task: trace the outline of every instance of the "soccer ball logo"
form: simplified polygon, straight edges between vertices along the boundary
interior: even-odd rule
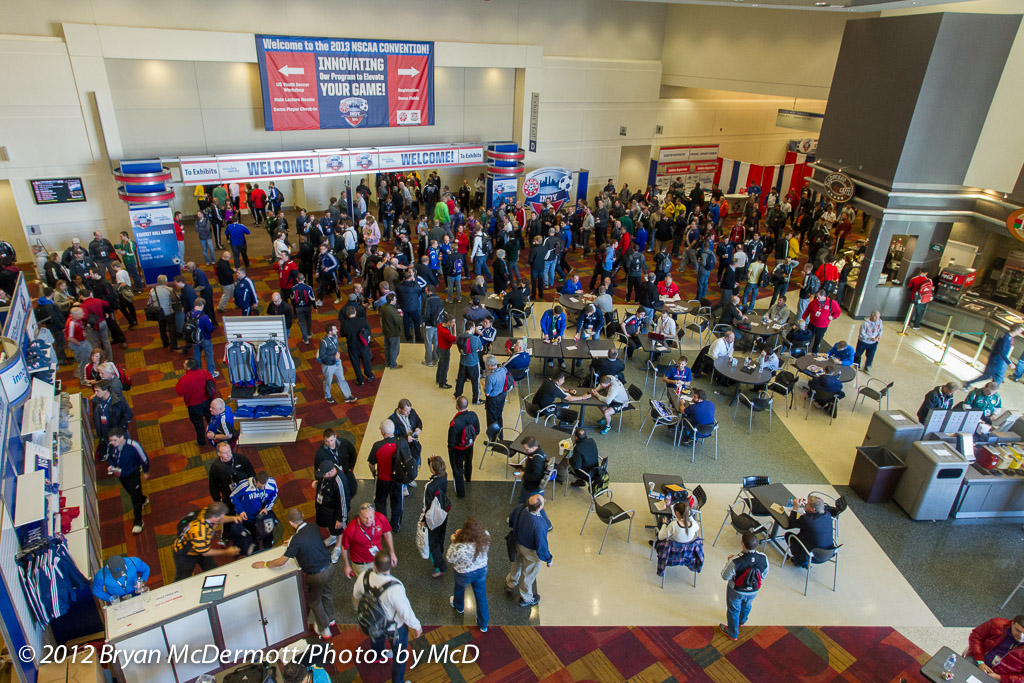
[[[398,120],[403,123],[407,121],[408,119],[408,114],[405,112],[401,112],[398,116]]]
[[[372,157],[368,154],[363,154],[359,156],[356,164],[359,168],[363,170],[367,170],[373,166],[373,162]]]
[[[540,182],[535,178],[528,178],[524,183],[523,190],[525,197],[531,197],[535,196],[539,193],[540,187]]]
[[[343,166],[343,164],[340,156],[334,155],[329,158],[325,164],[328,169],[332,171],[337,172],[341,170]]]
[[[368,103],[365,99],[359,98],[352,97],[343,99],[339,103],[339,110],[345,120],[353,127],[359,126],[363,121],[368,113],[369,108]]]
[[[134,226],[141,229],[146,229],[152,224],[153,220],[151,215],[147,213],[143,213],[136,216],[133,222]]]
[[[571,190],[573,181],[571,176],[562,176],[558,181],[557,185],[560,190],[567,192]]]

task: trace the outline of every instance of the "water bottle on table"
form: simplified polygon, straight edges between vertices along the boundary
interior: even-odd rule
[[[955,653],[948,657],[943,667],[942,678],[945,680],[951,680],[954,675],[954,670],[957,658]]]

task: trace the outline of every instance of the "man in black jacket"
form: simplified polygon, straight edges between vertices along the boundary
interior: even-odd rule
[[[112,243],[98,231],[93,231],[94,238],[89,244],[89,254],[95,264],[100,276],[105,278],[108,271],[111,272],[111,280],[115,279],[110,267],[113,261],[117,256]]]
[[[236,484],[256,476],[255,469],[247,458],[240,454],[234,454],[229,443],[222,441],[217,446],[217,459],[211,464],[208,474],[209,491],[211,498],[215,501],[224,503],[233,511],[231,493]]]
[[[352,442],[345,438],[339,437],[334,429],[328,428],[323,431],[323,442],[314,455],[313,472],[319,471],[321,462],[330,461],[342,475],[342,483],[345,489],[348,511],[350,511],[352,500],[356,493],[358,485],[354,473],[354,469],[357,459],[357,452]],[[316,482],[311,485],[316,489]]]
[[[396,294],[399,309],[402,311],[404,328],[405,340],[410,343],[415,336],[415,343],[422,343],[421,325],[422,321],[421,314],[423,293],[413,273],[410,269],[406,274],[404,280],[397,285]]]
[[[437,276],[429,266],[429,256],[422,256],[420,262],[416,264],[415,269],[416,277],[422,280],[423,282],[436,288],[438,284]]]
[[[576,487],[586,486],[592,482],[594,473],[598,470],[600,462],[596,442],[588,437],[585,429],[581,427],[574,432],[574,448],[570,455],[567,459],[571,474],[577,478],[570,485]]]
[[[640,286],[638,292],[638,300],[639,306],[645,309],[647,313],[647,325],[653,320],[655,310],[661,306],[661,302],[655,282],[657,276],[653,273],[648,273],[646,279]]]
[[[465,483],[471,481],[473,456],[473,446],[480,431],[480,425],[477,415],[468,409],[469,400],[464,396],[459,396],[456,400],[456,413],[450,423],[447,440],[449,459],[457,498],[465,498]]]
[[[411,400],[404,398],[399,401],[396,409],[389,418],[394,425],[394,435],[396,439],[406,439],[410,452],[418,465],[421,461],[422,446],[418,440],[423,428],[422,421],[412,406]],[[416,488],[416,481],[408,483],[411,488]]]
[[[922,403],[917,412],[918,421],[922,424],[926,424],[927,414],[932,410],[948,410],[952,408],[953,404],[953,396],[957,388],[956,383],[950,382],[947,384],[935,387],[926,394]]]
[[[617,348],[613,348],[608,353],[607,358],[596,358],[591,363],[591,372],[599,377],[609,375],[617,377],[620,381],[625,382],[624,374],[625,364],[618,356],[619,353]]]
[[[789,530],[797,530],[786,533],[786,537],[794,564],[800,567],[806,567],[810,558],[804,550],[824,549],[832,547],[834,543],[833,530],[833,516],[826,511],[824,501],[816,496],[809,496],[804,502],[804,514],[800,516],[795,508],[790,514]],[[803,545],[798,544],[792,541],[795,536]]]
[[[533,238],[533,243],[530,250],[528,258],[528,263],[530,270],[531,298],[536,301],[543,301],[544,289],[545,250],[540,235]]]
[[[425,298],[423,302],[423,312],[425,359],[422,363],[429,367],[434,367],[438,361],[437,328],[445,314],[444,303],[437,294],[433,285],[428,285],[425,289]]]
[[[372,382],[375,378],[372,368],[372,354],[368,343],[372,337],[372,331],[365,317],[358,317],[356,308],[350,305],[345,308],[346,317],[341,326],[347,345],[349,357],[356,375],[356,382],[358,386],[363,386],[366,380]]]
[[[724,269],[719,282],[721,294],[720,305],[723,309],[731,299],[737,284],[737,278],[736,269],[734,264],[731,260]]]
[[[217,305],[217,310],[222,313],[226,311],[227,304],[233,300],[234,289],[235,285],[235,270],[231,260],[232,256],[230,251],[224,251],[215,266],[215,274],[222,293],[219,301]],[[208,301],[212,301],[212,292],[208,297],[204,296]]]
[[[97,439],[96,456],[101,461],[105,460],[108,446],[108,438],[110,429],[117,427],[128,433],[128,428],[134,414],[123,398],[119,398],[112,395],[109,381],[101,381],[93,385],[94,396],[91,402],[93,424]]]
[[[643,277],[647,270],[646,260],[643,254],[637,251],[636,247],[631,247],[629,253],[625,259],[625,268],[627,276],[627,288],[626,297],[627,301],[633,301],[633,294],[635,290],[639,296],[639,290],[643,280]]]

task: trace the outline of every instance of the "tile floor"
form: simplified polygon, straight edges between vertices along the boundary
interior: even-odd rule
[[[710,624],[722,619],[725,584],[718,575],[728,555],[736,550],[737,537],[727,528],[715,548],[711,544],[743,474],[767,474],[800,496],[815,489],[846,494],[853,502],[841,521],[841,551],[837,592],[831,592],[831,567],[814,567],[808,597],[802,596],[804,572],[789,566],[779,569],[780,555],[770,549],[772,572],[750,618],[756,624],[885,625],[895,627],[924,649],[933,650],[940,644],[963,647],[967,628],[992,615],[1019,579],[1021,527],[1013,521],[998,524],[924,523],[910,521],[895,505],[868,506],[846,489],[856,447],[861,442],[874,406],[870,403],[851,411],[853,391],[849,391],[832,426],[822,412],[812,412],[807,420],[799,398],[788,418],[780,400],[769,436],[763,416],[757,416],[751,436],[742,415],[734,424],[725,397],[715,396],[721,428],[718,461],[713,461],[710,444],[698,452],[695,464],[660,431],[645,448],[649,425],[639,435],[640,411],[626,417],[621,431],[598,437],[601,454],[609,456],[616,503],[637,510],[631,543],[627,544],[625,524],[612,529],[603,555],[597,554],[605,527],[592,515],[582,536],[579,529],[590,502],[583,492],[572,488],[566,498],[560,486],[546,508],[554,526],[549,539],[556,562],[540,571],[539,588],[544,601],[532,610],[521,610],[499,593],[506,566],[500,541],[509,493],[503,458],[488,457],[482,468],[477,448],[473,488],[467,501],[457,501],[449,529],[470,513],[485,519],[497,542],[493,549],[489,587],[493,623],[632,625]],[[649,558],[646,502],[639,479],[643,471],[679,473],[688,484],[702,484],[710,496],[704,514],[706,564],[694,590],[688,570],[673,567],[662,591]],[[925,392],[941,382],[973,378],[979,370],[968,365],[974,350],[957,342],[939,367],[938,332],[925,329],[899,337],[900,325],[889,323],[869,377],[896,378],[890,405],[914,414]],[[368,438],[403,397],[410,398],[427,427],[421,438],[424,456],[445,453],[446,427],[454,411],[454,398],[433,383],[434,369],[421,365],[422,346],[403,343],[400,359],[404,369],[384,372],[367,427]],[[456,616],[447,604],[449,580],[424,592],[430,599],[417,607],[434,623],[473,623],[472,608]],[[857,322],[845,316],[833,323],[827,341],[856,341]],[[399,543],[410,546],[402,579],[422,583],[409,573],[427,573],[426,564],[411,551],[412,535],[402,534]],[[1004,406],[1024,398],[1024,388],[1010,382],[1002,390]],[[370,477],[364,461],[374,439],[366,438],[361,445],[358,476]],[[642,362],[632,361],[627,379],[643,386]],[[505,425],[514,425],[520,408],[510,399],[504,414]],[[698,345],[689,339],[682,349],[693,359]],[[415,492],[407,500],[407,509],[414,508]]]

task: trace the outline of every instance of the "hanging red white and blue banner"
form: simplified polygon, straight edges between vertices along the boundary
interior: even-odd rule
[[[785,157],[785,163],[776,165],[759,165],[730,159],[718,158],[719,167],[713,180],[725,194],[747,194],[752,185],[761,187],[760,198],[762,206],[773,189],[783,197],[792,192],[798,194],[803,188],[812,171],[808,164],[814,161],[814,156],[788,151]]]
[[[265,130],[311,130],[434,125],[434,43],[430,42],[255,35],[262,87]]]

